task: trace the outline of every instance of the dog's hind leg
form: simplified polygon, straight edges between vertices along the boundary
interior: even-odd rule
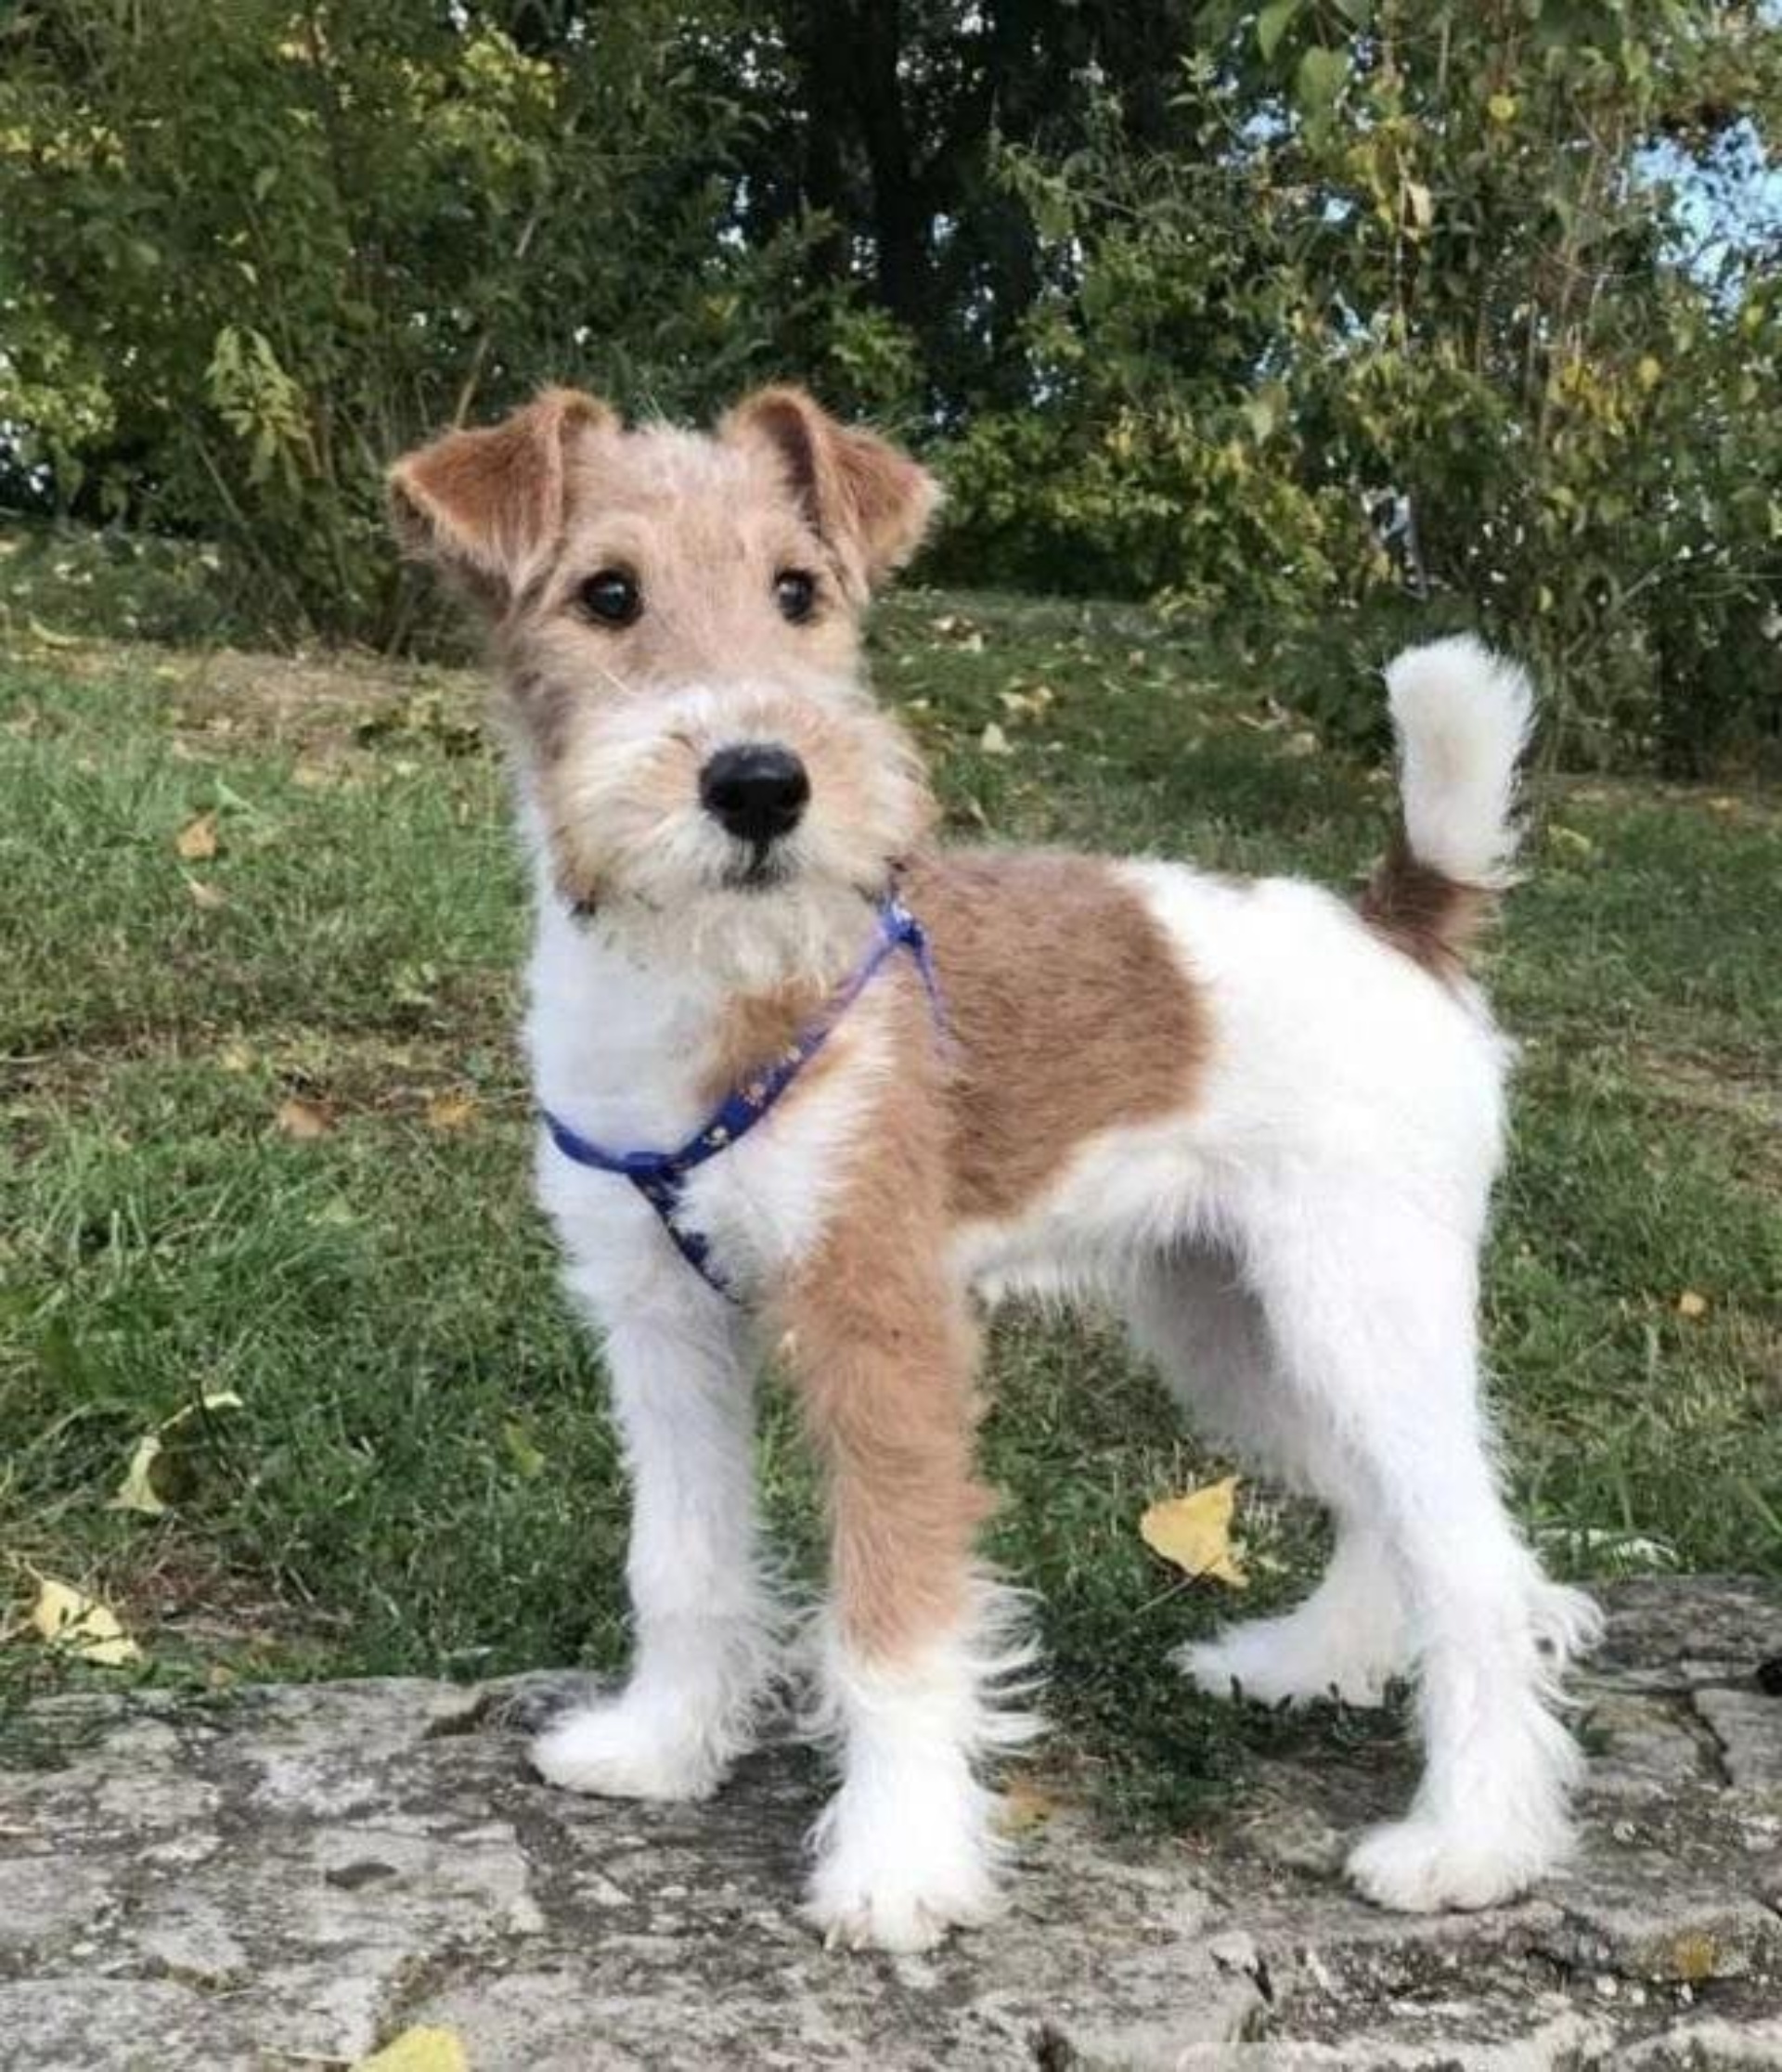
[[[1127,1306],[1130,1333],[1205,1435],[1258,1466],[1323,1499],[1336,1511],[1336,1548],[1324,1580],[1303,1604],[1283,1616],[1244,1622],[1180,1650],[1175,1658],[1189,1679],[1215,1696],[1240,1692],[1265,1704],[1298,1703],[1336,1696],[1354,1705],[1378,1705],[1389,1679],[1409,1667],[1410,1641],[1399,1583],[1379,1531],[1349,1499],[1346,1478],[1327,1473],[1293,1393],[1282,1376],[1259,1301],[1241,1282],[1233,1262],[1210,1251],[1177,1255],[1145,1271]]]
[[[636,1632],[635,1660],[624,1689],[565,1713],[542,1731],[531,1747],[533,1763],[550,1782],[596,1795],[652,1799],[699,1798],[710,1794],[752,1739],[757,1705],[776,1669],[775,1604],[759,1563],[752,1451],[752,1361],[741,1327],[714,1293],[681,1284],[659,1305],[641,1299],[614,1306],[603,1337],[614,1413],[624,1443],[634,1502],[626,1575]],[[687,1271],[677,1259],[667,1269],[677,1279]]]
[[[1466,1237],[1378,1182],[1334,1183],[1322,1200],[1303,1175],[1291,1194],[1252,1198],[1244,1224],[1246,1278],[1260,1300],[1285,1387],[1354,1510],[1375,1520],[1401,1589],[1415,1650],[1425,1771],[1408,1817],[1366,1834],[1349,1858],[1350,1877],[1369,1898],[1409,1911],[1489,1906],[1513,1897],[1561,1860],[1570,1839],[1566,1800],[1582,1758],[1556,1715],[1556,1679],[1567,1653],[1590,1640],[1597,1618],[1587,1599],[1546,1580],[1510,1522],[1496,1483],[1478,1378],[1475,1253]]]

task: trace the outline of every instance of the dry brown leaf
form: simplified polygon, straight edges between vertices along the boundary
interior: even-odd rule
[[[213,812],[206,812],[188,822],[176,835],[174,845],[181,859],[190,862],[207,861],[215,857],[220,850],[216,817]]]
[[[275,1114],[275,1126],[283,1134],[296,1141],[310,1141],[328,1135],[336,1126],[334,1114],[328,1105],[291,1096],[280,1103]]]

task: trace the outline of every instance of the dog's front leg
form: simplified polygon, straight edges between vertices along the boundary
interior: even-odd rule
[[[675,1261],[668,1269],[676,1299],[603,1304],[587,1287],[575,1290],[605,1319],[604,1346],[613,1412],[623,1438],[634,1499],[626,1575],[636,1632],[634,1664],[623,1691],[562,1717],[533,1744],[533,1762],[548,1780],[575,1790],[620,1796],[672,1800],[708,1796],[752,1738],[755,1712],[775,1668],[775,1608],[759,1564],[751,1441],[753,1359],[743,1329],[726,1306]]]
[[[995,1902],[992,1798],[977,1770],[988,1744],[1019,1737],[1019,1721],[991,1710],[992,1686],[1026,1658],[992,1629],[997,1592],[971,1569],[973,1538],[988,1503],[972,1474],[974,1330],[937,1262],[897,1255],[901,1237],[879,1223],[872,1259],[854,1271],[843,1239],[795,1294],[788,1345],[793,1373],[830,1481],[833,1596],[824,1619],[820,1673],[822,1716],[838,1747],[842,1782],[817,1830],[808,1915],[832,1942],[906,1950],[928,1948],[954,1925],[982,1921]]]

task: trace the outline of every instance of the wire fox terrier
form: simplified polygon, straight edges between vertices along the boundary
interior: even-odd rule
[[[1469,934],[1509,875],[1515,770],[1531,714],[1523,675],[1465,637],[1407,652],[1387,673],[1401,767],[1402,830],[1357,906],[1292,878],[1242,883],[1175,863],[939,846],[918,753],[864,687],[859,634],[868,598],[920,544],[937,488],[912,459],[781,387],[745,399],[710,435],[622,424],[588,396],[552,390],[495,428],[455,431],[399,462],[391,480],[398,532],[474,596],[493,627],[537,895],[526,1036],[541,1112],[536,1186],[566,1254],[566,1285],[600,1335],[634,1491],[627,1575],[637,1648],[625,1688],[549,1724],[532,1749],[543,1777],[576,1791],[661,1800],[709,1795],[747,1745],[781,1663],[781,1619],[759,1545],[750,1445],[754,1371],[777,1345],[827,1474],[833,1574],[815,1670],[842,1780],[817,1829],[808,1915],[834,1941],[913,1950],[992,1911],[998,1872],[987,1757],[1029,1730],[1018,1707],[1030,1660],[1006,1592],[973,1565],[974,1536],[989,1505],[972,1466],[977,1304],[1020,1291],[1109,1302],[1211,1435],[1324,1501],[1337,1526],[1329,1573],[1301,1607],[1182,1652],[1193,1682],[1264,1700],[1378,1701],[1388,1678],[1414,1672],[1427,1767],[1407,1816],[1360,1838],[1348,1868],[1361,1892],[1390,1908],[1482,1907],[1513,1896],[1562,1857],[1579,1753],[1558,1718],[1557,1674],[1597,1625],[1588,1599],[1547,1581],[1504,1511],[1479,1383],[1478,1258],[1504,1138],[1506,1049],[1465,967]]]

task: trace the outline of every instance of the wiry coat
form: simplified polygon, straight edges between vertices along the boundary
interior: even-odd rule
[[[1098,1299],[1120,1309],[1173,1388],[1221,1437],[1325,1499],[1338,1525],[1330,1574],[1302,1608],[1186,1652],[1191,1677],[1266,1699],[1377,1699],[1388,1676],[1416,1670],[1428,1765],[1410,1816],[1361,1840],[1350,1867],[1362,1890],[1394,1906],[1484,1905],[1517,1891],[1561,1853],[1575,1752],[1553,1712],[1556,1667],[1593,1628],[1586,1602],[1544,1581],[1503,1510],[1477,1384],[1476,1263],[1502,1148],[1505,1050],[1465,968],[1466,943],[1510,863],[1512,780],[1530,712],[1523,678],[1465,640],[1403,657],[1389,676],[1405,781],[1405,830],[1359,908],[1290,879],[1239,884],[1175,864],[936,847],[919,759],[860,682],[857,622],[867,595],[918,543],[935,497],[926,475],[879,439],[836,426],[795,390],[746,401],[712,437],[621,429],[603,405],[557,391],[495,431],[455,433],[399,464],[393,487],[405,536],[456,573],[492,620],[537,894],[527,1035],[539,1101],[585,1137],[616,1149],[673,1146],[821,1009],[868,944],[874,903],[895,885],[928,929],[947,1011],[938,1029],[913,969],[888,965],[766,1122],[690,1177],[679,1215],[708,1240],[732,1294],[702,1281],[625,1180],[569,1162],[541,1136],[537,1184],[564,1247],[567,1283],[600,1335],[636,1492],[628,1580],[639,1641],[626,1688],[550,1728],[534,1754],[544,1775],[576,1789],[661,1797],[708,1793],[747,1740],[779,1657],[781,1622],[758,1546],[748,1435],[753,1369],[778,1343],[828,1475],[833,1579],[816,1672],[843,1779],[820,1828],[810,1911],[838,1938],[910,1949],[988,1913],[996,1889],[984,1756],[1026,1730],[1007,1688],[1031,1671],[1007,1598],[972,1566],[973,1536],[990,1501],[972,1466],[977,1306],[1022,1290]],[[702,791],[715,755],[769,743],[808,773],[809,801],[782,837],[742,843]],[[600,571],[628,615],[603,622],[588,600]]]

